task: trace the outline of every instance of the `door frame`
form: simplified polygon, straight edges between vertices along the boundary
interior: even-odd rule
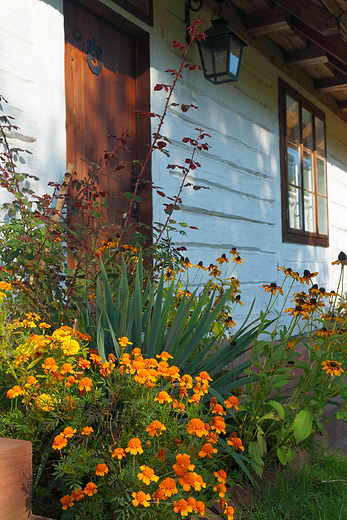
[[[147,112],[150,112],[150,44],[149,39],[150,35],[145,31],[119,14],[97,0],[72,0],[72,1],[85,7],[122,31],[127,33],[135,38],[136,53],[135,58],[136,62],[135,67],[136,72],[135,85],[136,109]],[[147,183],[141,185],[140,195],[142,198],[142,202],[138,204],[138,221],[143,223],[147,226],[139,231],[151,238],[152,214],[151,162],[150,160],[142,177]],[[145,159],[151,142],[151,123],[149,117],[136,117],[136,157],[140,160]],[[139,173],[139,165],[135,165],[135,170]],[[68,114],[66,114],[66,121],[68,118]]]

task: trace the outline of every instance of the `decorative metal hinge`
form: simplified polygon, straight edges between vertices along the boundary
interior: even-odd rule
[[[94,37],[91,41],[90,38],[87,42],[87,56],[88,64],[93,74],[98,75],[102,72],[102,51],[101,46],[96,44],[96,38]]]

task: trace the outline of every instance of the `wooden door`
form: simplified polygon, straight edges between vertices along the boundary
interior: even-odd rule
[[[127,150],[119,149],[116,157],[98,178],[98,189],[108,192],[106,196],[108,208],[105,219],[111,227],[106,236],[100,235],[101,239],[115,238],[123,222],[121,215],[128,209],[128,202],[121,197],[122,193],[131,191],[131,171],[133,167],[129,165],[118,171],[113,170],[121,162],[130,162],[136,159],[143,159],[149,139],[149,124],[138,120],[135,109],[149,110],[149,70],[148,47],[143,43],[149,38],[135,36],[123,31],[117,27],[73,0],[64,0],[65,37],[65,67],[66,93],[67,163],[73,163],[78,179],[86,179],[90,173],[97,170],[99,164],[103,162],[105,153],[111,151],[116,143],[115,135],[119,137],[124,133],[130,134],[127,140]],[[150,223],[151,217],[150,199],[145,196],[145,202],[140,211],[141,220]],[[135,214],[132,218],[133,222],[139,217]]]

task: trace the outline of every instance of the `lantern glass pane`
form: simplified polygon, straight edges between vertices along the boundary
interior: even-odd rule
[[[230,53],[229,66],[229,70],[233,75],[237,76],[240,59],[240,55],[241,49],[240,45],[235,42],[231,39],[230,40]]]

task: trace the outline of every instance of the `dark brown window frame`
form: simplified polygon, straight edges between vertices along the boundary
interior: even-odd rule
[[[315,225],[316,232],[312,233],[304,230],[305,225],[304,202],[304,187],[302,159],[304,149],[303,144],[301,118],[302,107],[312,112],[314,122],[317,116],[324,124],[325,158],[326,204],[327,232],[329,232],[328,209],[327,165],[326,140],[326,123],[325,114],[289,85],[280,78],[279,81],[279,112],[280,134],[280,153],[281,187],[282,219],[282,236],[283,242],[329,247],[329,235],[323,235],[318,233],[318,207],[316,158],[317,156],[315,136],[315,124],[312,125],[312,131],[314,146],[313,154],[314,174]],[[302,183],[301,194],[301,201],[303,229],[301,230],[290,228],[289,223],[288,171],[287,167],[288,163],[287,156],[287,133],[286,94],[299,103],[300,127],[300,162]]]
[[[151,26],[153,26],[153,0],[147,0],[148,2],[149,12],[147,13],[140,9],[134,5],[128,0],[112,0],[112,1],[120,6],[130,13],[146,23]]]

